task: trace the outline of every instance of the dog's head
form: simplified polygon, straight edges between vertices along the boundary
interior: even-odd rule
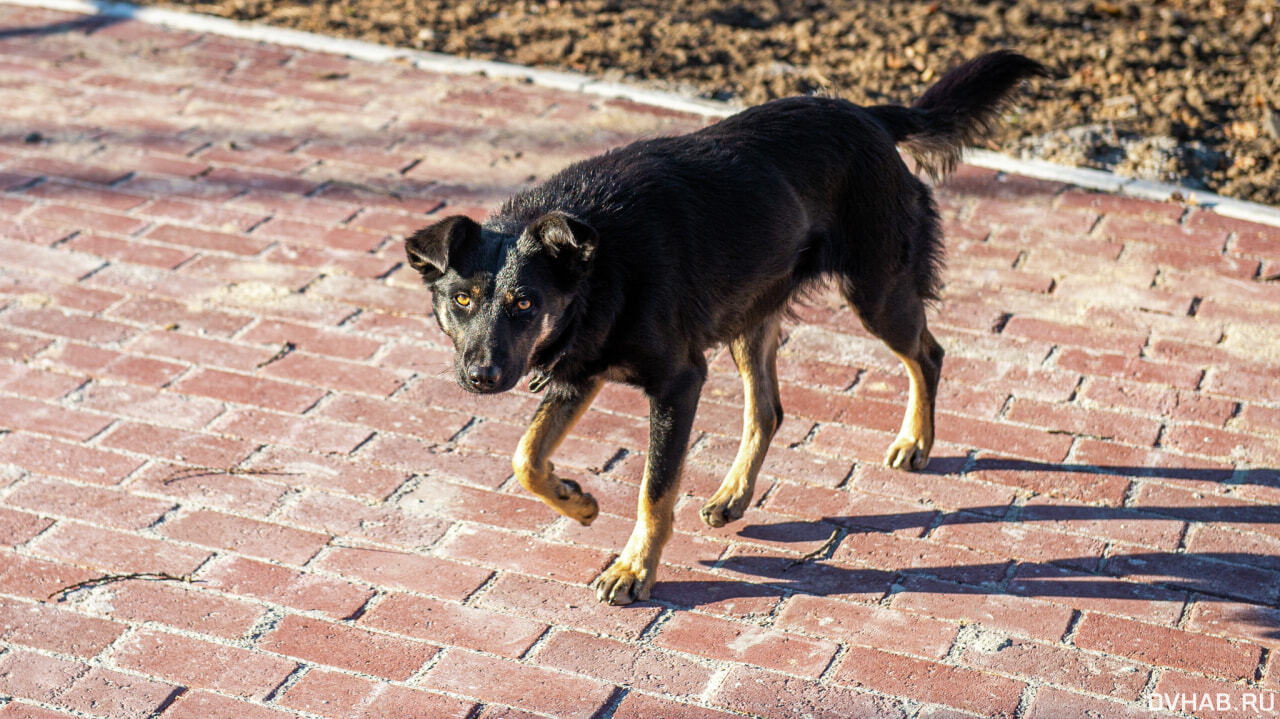
[[[484,394],[510,390],[530,368],[535,353],[551,340],[557,322],[576,296],[596,246],[596,233],[591,227],[567,214],[554,210],[533,222],[517,235],[495,232],[481,226],[466,216],[453,215],[413,234],[405,241],[409,264],[420,272],[432,292],[434,314],[441,328],[455,343],[454,367],[458,383],[466,390]]]

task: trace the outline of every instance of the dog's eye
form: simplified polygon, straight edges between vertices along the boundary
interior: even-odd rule
[[[522,298],[515,302],[516,309],[522,312],[530,310],[532,306],[532,302],[528,299]]]
[[[460,292],[454,295],[453,299],[456,304],[462,307],[468,307],[471,302],[471,298],[466,292]]]

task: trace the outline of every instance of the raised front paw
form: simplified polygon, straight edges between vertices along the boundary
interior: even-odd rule
[[[648,600],[654,579],[654,573],[623,559],[619,558],[596,579],[592,585],[596,592],[598,601],[613,605],[625,605],[637,601]]]
[[[700,516],[707,525],[714,528],[723,526],[728,523],[741,518],[744,514],[750,502],[751,495],[740,487],[732,486],[728,488],[721,486],[717,491],[700,510]]]
[[[559,479],[555,489],[557,502],[556,509],[565,515],[579,522],[585,526],[589,526],[597,516],[599,511],[597,502],[591,494],[584,492],[577,481],[565,479]]]
[[[930,447],[922,440],[907,436],[899,436],[887,451],[884,462],[888,467],[914,470],[923,470],[928,463]]]

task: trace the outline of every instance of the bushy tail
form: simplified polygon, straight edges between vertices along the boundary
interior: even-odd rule
[[[963,147],[974,143],[989,133],[999,114],[1011,100],[1014,90],[1021,81],[1032,76],[1050,74],[1043,65],[1013,51],[1000,50],[969,60],[946,74],[910,107],[884,105],[868,108],[928,175],[936,180],[950,172],[958,161]]]

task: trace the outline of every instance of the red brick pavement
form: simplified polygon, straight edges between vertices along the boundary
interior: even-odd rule
[[[730,363],[718,356],[700,412],[677,529],[653,601],[622,609],[598,605],[585,587],[627,535],[645,437],[644,404],[635,391],[609,387],[556,460],[601,499],[602,515],[589,530],[570,524],[512,485],[508,455],[536,398],[521,391],[486,400],[462,394],[445,377],[450,347],[423,312],[427,297],[401,259],[401,234],[449,211],[481,215],[512,190],[568,161],[641,136],[687,130],[702,120],[644,106],[476,77],[455,77],[207,35],[0,5],[0,697],[0,717],[455,717],[542,716],[1151,717],[1153,705],[1204,716],[1251,716],[1244,701],[1276,702],[1280,617],[1280,334],[1280,231],[1189,209],[965,167],[939,192],[949,237],[945,298],[931,322],[947,350],[934,463],[921,475],[879,467],[906,398],[903,372],[830,294],[801,309],[780,352],[788,419],[765,468],[761,499],[736,526],[710,531],[694,515],[732,459],[741,393]],[[192,580],[92,582],[131,571]],[[794,563],[834,535],[838,543],[820,562]]]

